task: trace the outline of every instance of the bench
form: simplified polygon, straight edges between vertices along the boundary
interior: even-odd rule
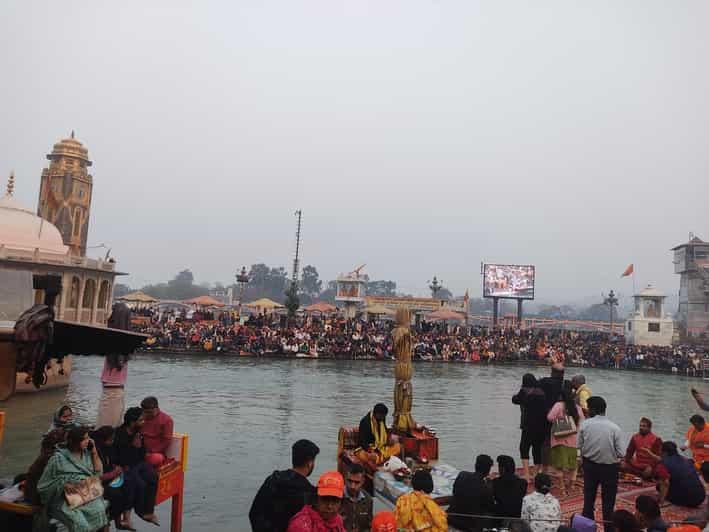
[[[184,475],[186,470],[188,453],[188,438],[187,434],[173,433],[172,441],[165,454],[169,460],[157,470],[158,476],[158,488],[156,498],[156,506],[170,499],[172,500],[170,527],[170,532],[181,532],[182,526]],[[41,510],[41,506],[35,506],[25,502],[10,502],[0,500],[0,524],[4,525],[0,529],[16,532],[31,532],[33,515]]]

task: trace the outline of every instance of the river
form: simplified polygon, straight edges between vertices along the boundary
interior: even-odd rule
[[[136,356],[130,361],[126,406],[137,405],[144,396],[157,395],[162,409],[173,417],[176,431],[190,434],[189,459],[185,491],[184,528],[187,532],[248,530],[248,511],[252,498],[264,478],[272,471],[289,467],[291,443],[300,438],[310,438],[321,447],[312,482],[325,470],[334,469],[338,428],[344,424],[355,424],[378,401],[391,405],[393,390],[393,363],[370,361],[296,359],[292,360],[248,359],[160,354]],[[460,468],[472,469],[476,453],[509,454],[518,459],[519,409],[509,401],[519,386],[524,368],[438,362],[414,364],[414,418],[438,429],[442,459]],[[642,415],[653,419],[655,432],[664,438],[681,442],[691,414],[698,410],[689,393],[691,386],[709,390],[702,380],[666,375],[589,369],[583,371],[592,390],[608,400],[608,416],[622,427],[628,439]],[[38,452],[40,435],[48,428],[53,412],[63,403],[71,405],[80,420],[94,421],[100,390],[101,357],[77,357],[70,384],[66,389],[16,396],[0,405],[7,413],[7,424],[0,456],[0,478],[7,478],[25,470]],[[165,529],[169,520],[169,504],[162,504],[158,512]],[[537,376],[547,376],[547,368],[533,368]],[[567,377],[579,371],[570,367]]]

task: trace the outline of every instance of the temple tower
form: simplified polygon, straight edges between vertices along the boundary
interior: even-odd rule
[[[55,144],[51,153],[47,155],[50,165],[42,171],[40,192],[37,211],[38,215],[56,226],[62,235],[64,244],[68,246],[72,255],[85,256],[86,249],[92,193],[93,179],[86,169],[93,164],[88,158],[88,151],[80,142],[75,139],[73,130],[70,137]]]

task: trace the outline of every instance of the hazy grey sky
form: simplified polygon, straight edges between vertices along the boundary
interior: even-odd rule
[[[672,295],[679,289],[668,248],[686,240],[689,230],[709,239],[709,68],[709,3],[702,1],[496,1],[450,0],[156,2],[43,2],[3,0],[0,9],[0,117],[0,173],[17,172],[16,196],[35,209],[40,174],[52,145],[74,129],[93,159],[94,195],[89,241],[108,243],[132,286],[170,278],[180,269],[191,267],[198,281],[230,281],[237,267],[258,262],[289,267],[294,249],[295,208],[304,210],[302,262],[316,265],[325,280],[365,262],[371,277],[397,280],[403,291],[420,294],[435,273],[455,292],[480,296],[479,261],[537,264],[537,300],[570,300],[614,288],[629,296],[632,283],[618,278],[630,261],[636,263],[637,287],[651,280]]]

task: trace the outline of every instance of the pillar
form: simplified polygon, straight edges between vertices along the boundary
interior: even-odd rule
[[[517,299],[517,325],[520,330],[522,329],[522,319],[523,315],[522,308],[523,300],[521,299]]]
[[[90,323],[95,325],[96,319],[99,295],[100,291],[100,279],[94,279],[95,287],[93,297],[91,312]]]
[[[83,307],[83,296],[84,296],[86,280],[84,275],[79,277],[80,281],[79,286],[79,291],[77,303],[77,316],[76,323],[82,323]]]
[[[495,297],[493,297],[493,328],[496,328],[498,325],[499,299],[499,298]]]

